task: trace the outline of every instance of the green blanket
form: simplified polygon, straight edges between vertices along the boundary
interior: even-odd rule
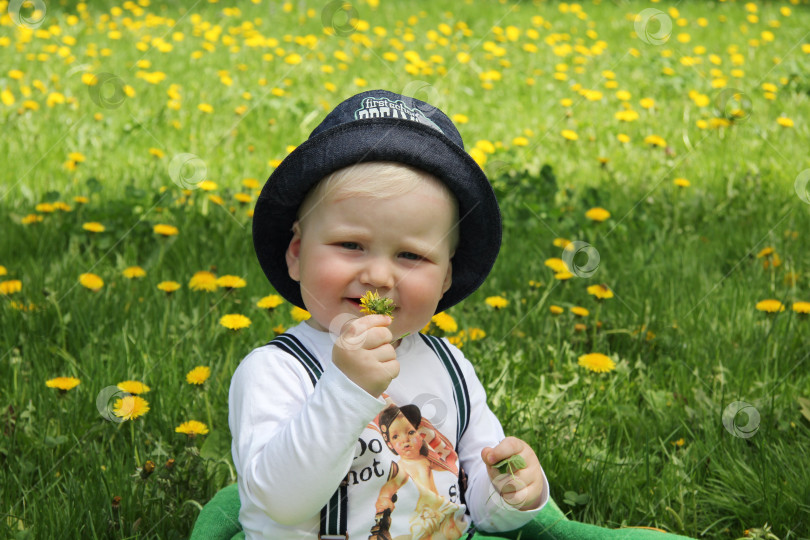
[[[474,540],[485,540],[506,538],[525,540],[597,540],[606,539],[639,540],[683,540],[688,538],[648,528],[632,528],[610,529],[568,520],[553,500],[549,500],[545,507],[532,522],[517,530],[500,533],[496,536],[489,536],[478,531],[474,536]],[[190,540],[242,540],[245,536],[238,519],[240,504],[236,483],[220,490],[204,507],[196,521]]]

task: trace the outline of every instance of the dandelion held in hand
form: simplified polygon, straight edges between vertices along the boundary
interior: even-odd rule
[[[361,308],[361,312],[365,314],[380,314],[389,316],[393,319],[392,313],[397,308],[392,299],[385,297],[380,297],[377,291],[367,291],[360,300]]]

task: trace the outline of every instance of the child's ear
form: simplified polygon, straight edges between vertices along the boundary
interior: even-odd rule
[[[295,221],[292,227],[293,236],[285,254],[286,261],[290,278],[296,281],[300,281],[300,259],[301,237],[301,231],[299,222]]]

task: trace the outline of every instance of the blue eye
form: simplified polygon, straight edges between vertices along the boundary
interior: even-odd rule
[[[355,242],[342,242],[341,245],[344,249],[355,250],[360,248],[359,244]]]
[[[408,260],[412,260],[416,261],[421,260],[424,258],[422,256],[409,252],[403,252],[400,256]]]

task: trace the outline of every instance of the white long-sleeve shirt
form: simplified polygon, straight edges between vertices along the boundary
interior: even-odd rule
[[[478,529],[489,531],[513,530],[530,521],[547,501],[549,489],[545,480],[542,503],[537,510],[520,511],[505,503],[495,491],[480,455],[482,448],[496,446],[504,437],[502,427],[487,405],[485,392],[470,363],[456,347],[448,345],[464,376],[470,399],[469,423],[460,441],[456,441],[457,417],[451,378],[441,361],[417,334],[405,337],[396,350],[401,371],[380,399],[372,396],[345,376],[331,361],[333,338],[303,323],[287,331],[301,341],[325,369],[315,388],[300,361],[275,346],[267,345],[253,350],[239,365],[232,378],[229,394],[229,422],[241,504],[239,519],[249,539],[314,539],[319,533],[320,512],[344,478],[348,478],[348,533],[351,538],[367,538],[375,521],[376,505],[383,489],[396,491],[396,501],[391,516],[390,536],[457,538],[469,525],[470,517]],[[425,440],[419,456],[402,447],[400,456],[394,449],[398,441],[388,442],[381,432],[397,426],[380,427],[379,413],[392,406],[417,405],[422,421],[413,418],[414,407],[405,408],[410,412],[411,435]],[[458,461],[468,476],[466,506],[462,503],[457,470]]]

